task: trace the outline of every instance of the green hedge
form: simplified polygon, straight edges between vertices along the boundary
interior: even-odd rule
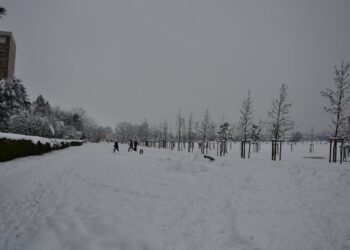
[[[83,143],[78,141],[67,142],[63,142],[56,144],[51,147],[50,143],[43,144],[39,142],[36,144],[29,140],[15,140],[4,138],[0,138],[0,162],[6,161],[20,157],[31,155],[38,155],[46,153],[50,151],[55,150],[62,149],[71,146],[79,146]]]

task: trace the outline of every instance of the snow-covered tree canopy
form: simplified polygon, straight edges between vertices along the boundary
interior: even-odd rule
[[[134,140],[135,138],[136,140],[137,132],[137,125],[133,125],[132,123],[128,122],[122,122],[118,124],[117,123],[115,130],[116,139],[120,141],[122,141],[126,142],[130,139]]]
[[[31,104],[26,92],[26,89],[19,79],[13,78],[0,80],[0,131],[16,133],[26,135],[46,137],[52,138],[77,139],[86,139],[90,141],[97,141],[105,139],[107,135],[111,133],[111,129],[98,126],[94,120],[86,115],[86,111],[81,108],[75,108],[70,111],[66,111],[62,110],[58,107],[52,108],[48,101],[41,95]]]
[[[35,114],[39,114],[45,116],[49,116],[51,112],[51,107],[48,101],[46,101],[42,95],[39,95],[35,101],[34,101],[32,105],[33,113]]]
[[[182,133],[184,129],[185,123],[185,119],[181,111],[181,109],[179,109],[177,114],[176,117],[176,123],[177,139],[178,141],[182,140]]]
[[[7,131],[8,127],[8,122],[11,116],[17,114],[30,107],[30,102],[27,95],[26,90],[22,83],[20,79],[12,78],[4,79],[0,80],[0,131]]]
[[[324,107],[325,111],[332,116],[331,120],[331,124],[332,133],[334,137],[338,137],[338,136],[342,137],[345,135],[346,125],[347,118],[345,113],[348,107],[350,100],[350,94],[349,96],[350,88],[350,77],[349,79],[350,63],[346,64],[342,61],[340,66],[338,69],[336,66],[334,67],[335,77],[333,80],[333,88],[328,88],[324,91],[321,92],[321,95],[329,101],[328,105]]]
[[[241,139],[244,140],[244,141],[248,139],[252,131],[253,121],[253,114],[254,110],[252,105],[253,103],[251,96],[251,92],[249,91],[248,91],[247,95],[242,101],[242,106],[240,111],[241,115],[240,117],[240,121],[238,125],[238,128],[241,134]]]
[[[221,141],[227,141],[230,136],[231,136],[230,134],[229,123],[224,121],[223,121],[221,125],[220,123],[219,129],[217,133],[218,135],[218,139]]]
[[[269,118],[270,118],[269,123],[269,129],[271,133],[273,139],[281,139],[285,134],[287,132],[293,129],[294,125],[294,123],[291,119],[289,115],[289,110],[292,104],[288,102],[287,95],[287,89],[288,89],[287,85],[283,84],[282,83],[278,97],[274,99],[271,100],[272,104],[271,108],[268,112]]]
[[[261,127],[259,125],[253,124],[252,127],[251,135],[251,139],[254,141],[256,141],[260,140],[261,136]]]
[[[208,138],[208,135],[210,127],[211,120],[210,116],[209,111],[207,108],[206,111],[204,113],[202,118],[197,127],[197,130],[200,141],[201,139],[204,143]]]
[[[147,141],[149,138],[149,127],[148,123],[146,119],[144,119],[144,121],[139,127],[137,133],[138,139],[139,137],[141,141]]]

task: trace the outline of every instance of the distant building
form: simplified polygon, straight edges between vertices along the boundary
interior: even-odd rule
[[[15,66],[16,46],[15,41],[12,32],[2,31],[0,31],[0,79],[6,78],[14,76],[15,72]]]

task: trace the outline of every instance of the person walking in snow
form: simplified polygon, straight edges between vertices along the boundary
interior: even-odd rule
[[[113,153],[115,153],[116,149],[119,153],[119,146],[117,141],[115,141],[114,145],[114,149]]]
[[[136,139],[134,142],[134,151],[138,151],[137,150],[138,143]]]
[[[129,146],[128,153],[132,148],[133,150],[133,142],[130,138],[129,141]]]

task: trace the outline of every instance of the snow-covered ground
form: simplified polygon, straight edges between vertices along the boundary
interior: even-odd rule
[[[206,249],[210,250],[231,249],[284,249],[331,249],[350,250],[350,163],[328,165],[327,159],[310,159],[303,156],[328,156],[328,145],[316,144],[314,154],[308,154],[308,144],[297,145],[294,152],[290,152],[289,147],[284,145],[282,162],[271,162],[270,157],[270,145],[263,145],[262,152],[252,155],[252,159],[239,159],[238,144],[234,145],[228,156],[209,162],[198,153],[191,153],[145,148],[144,155],[127,151],[127,145],[121,145],[120,152],[112,154],[113,144],[102,143],[85,145],[53,152],[45,155],[22,158],[0,164],[0,249],[58,250],[63,249],[81,250],[98,249],[118,249],[122,250],[137,249]]]

